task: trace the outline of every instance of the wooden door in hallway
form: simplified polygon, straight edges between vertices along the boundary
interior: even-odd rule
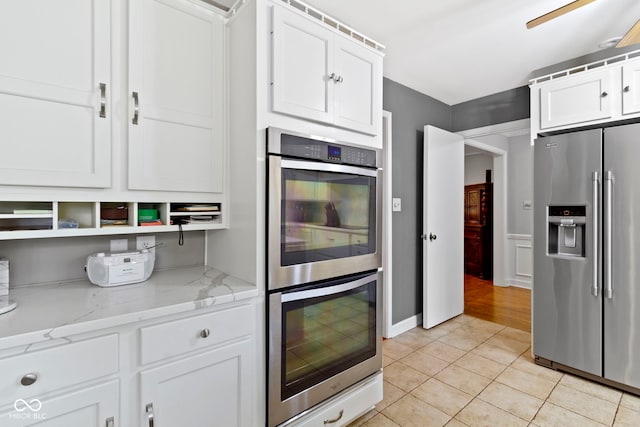
[[[494,286],[492,281],[465,274],[464,281],[464,313],[468,315],[525,331],[531,331],[531,291],[523,288]]]

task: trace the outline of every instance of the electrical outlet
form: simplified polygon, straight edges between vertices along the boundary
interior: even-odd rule
[[[136,239],[136,249],[138,250],[150,248],[150,251],[155,252],[155,236],[151,235],[146,235],[142,236],[137,236]]]
[[[401,211],[401,198],[392,198],[392,211]]]
[[[128,239],[115,239],[110,241],[110,250],[112,253],[115,252],[126,252],[128,249]]]

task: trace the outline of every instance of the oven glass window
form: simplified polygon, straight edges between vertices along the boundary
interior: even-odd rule
[[[282,400],[286,399],[321,382],[326,379],[376,355],[376,280],[357,288],[341,293],[282,303],[282,312]]]
[[[295,169],[282,169],[282,216],[281,265],[286,266],[375,253],[375,209],[376,179],[372,177],[333,172],[326,172]]]

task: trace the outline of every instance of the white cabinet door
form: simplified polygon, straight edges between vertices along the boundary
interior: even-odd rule
[[[335,86],[335,125],[356,130],[365,133],[375,135],[381,132],[382,120],[382,73],[383,61],[382,57],[369,49],[341,37],[336,37],[335,50],[335,69],[339,79]]]
[[[623,114],[631,114],[640,112],[640,60],[635,60],[627,63],[622,67],[622,108]]]
[[[130,0],[129,35],[129,98],[131,107],[129,113],[129,189],[145,190],[205,192],[222,192],[223,186],[224,148],[223,144],[224,102],[223,88],[224,70],[224,20],[220,15],[191,3],[175,0]]]
[[[228,427],[253,425],[253,402],[251,389],[255,387],[255,378],[253,370],[253,345],[251,341],[244,340],[214,350],[141,372],[140,376],[141,404],[140,425],[147,425],[149,417],[153,417],[153,422],[156,427],[198,427],[208,425],[216,425]]]
[[[287,9],[280,7],[273,7],[273,55],[272,59],[273,69],[273,111],[329,123],[333,121],[333,93],[335,84],[329,77],[333,70],[333,55],[334,33]]]
[[[3,0],[0,5],[0,115],[2,122],[0,129],[0,183],[7,185],[62,186],[75,187],[109,187],[111,183],[111,127],[110,32],[111,19],[110,0],[69,0],[53,2],[49,0]]]
[[[375,135],[382,131],[382,56],[354,40],[349,39],[304,16],[280,6],[273,6],[272,99],[272,111],[329,124],[367,134]]]
[[[609,118],[612,116],[612,69],[584,72],[577,75],[550,82],[540,86],[540,128],[543,129]]]
[[[121,425],[119,418],[119,385],[118,380],[109,382],[62,395],[44,398],[28,398],[16,400],[10,408],[0,413],[0,425],[8,427],[20,427],[34,425],[41,427],[67,427],[71,426],[96,427],[116,427]]]

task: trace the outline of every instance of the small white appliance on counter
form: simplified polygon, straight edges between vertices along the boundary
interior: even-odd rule
[[[133,251],[114,253],[99,253],[88,255],[85,267],[89,280],[94,284],[103,287],[117,286],[136,283],[145,281],[149,278],[153,271],[155,260],[155,253],[148,249],[144,249],[139,251]]]
[[[16,308],[16,302],[9,299],[9,260],[5,258],[0,258],[0,314],[8,312]]]

